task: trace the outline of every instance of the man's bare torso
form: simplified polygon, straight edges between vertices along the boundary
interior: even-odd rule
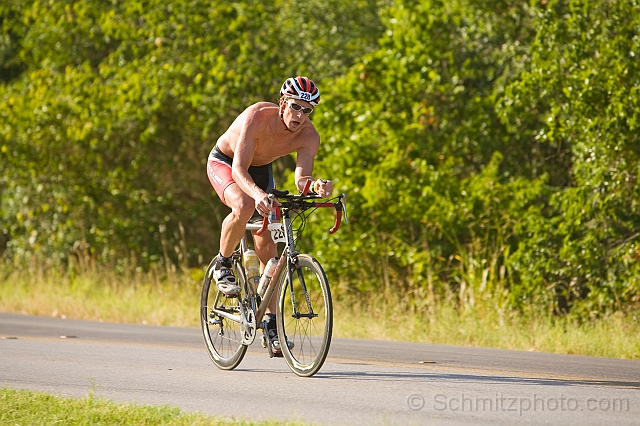
[[[251,163],[252,167],[268,164],[278,158],[306,148],[316,151],[319,137],[312,123],[308,120],[304,121],[299,130],[292,132],[286,129],[279,115],[279,107],[275,104],[268,102],[259,102],[249,107],[239,115],[229,128],[217,141],[218,148],[226,155],[233,158],[239,146],[252,146],[252,144],[240,143],[243,136],[256,144]]]

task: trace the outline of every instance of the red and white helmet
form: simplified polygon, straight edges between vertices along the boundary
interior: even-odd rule
[[[320,92],[319,90],[313,81],[306,77],[298,76],[293,78],[289,78],[284,82],[280,91],[281,97],[288,97],[305,101],[309,103],[313,106],[317,106],[320,101]]]

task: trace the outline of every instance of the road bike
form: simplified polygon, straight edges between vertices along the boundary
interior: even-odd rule
[[[287,191],[272,190],[269,195],[276,213],[275,220],[266,217],[257,223],[250,221],[245,229],[259,235],[268,230],[276,243],[283,243],[276,269],[263,294],[258,294],[254,285],[248,282],[243,257],[248,245],[246,233],[232,257],[233,270],[241,290],[238,296],[228,297],[218,290],[213,274],[214,258],[209,265],[203,280],[201,298],[201,325],[207,350],[214,364],[221,369],[232,370],[240,364],[249,345],[254,342],[259,328],[263,331],[262,342],[269,352],[270,358],[274,355],[266,328],[266,322],[263,318],[272,297],[277,294],[278,300],[276,314],[277,328],[282,354],[291,370],[299,376],[309,377],[317,373],[324,363],[330,347],[333,323],[332,300],[328,280],[320,263],[312,255],[299,253],[295,246],[309,215],[319,208],[334,208],[336,213],[335,223],[329,231],[332,235],[339,229],[344,213],[344,220],[348,223],[345,193],[329,200],[321,200],[317,194],[309,191],[310,179],[299,194],[291,194]],[[294,229],[294,224],[298,220],[301,224]]]

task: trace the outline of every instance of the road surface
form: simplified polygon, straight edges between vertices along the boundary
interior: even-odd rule
[[[0,386],[45,391],[56,395],[82,397],[90,393],[116,401],[146,404],[167,404],[185,411],[232,418],[298,420],[309,423],[333,425],[403,425],[410,424],[451,425],[484,424],[490,425],[589,424],[640,425],[640,361],[635,361],[504,350],[334,338],[326,364],[314,378],[299,378],[290,371],[282,359],[270,359],[258,342],[252,345],[240,366],[235,371],[221,371],[209,360],[199,329],[106,323],[0,313]]]

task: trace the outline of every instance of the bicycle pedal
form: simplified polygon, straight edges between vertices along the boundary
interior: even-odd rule
[[[274,350],[272,349],[268,352],[270,352],[270,357],[272,354],[272,357],[283,358],[283,355],[281,350]],[[266,336],[263,335],[261,341],[262,347],[266,349],[268,349],[268,345]]]

